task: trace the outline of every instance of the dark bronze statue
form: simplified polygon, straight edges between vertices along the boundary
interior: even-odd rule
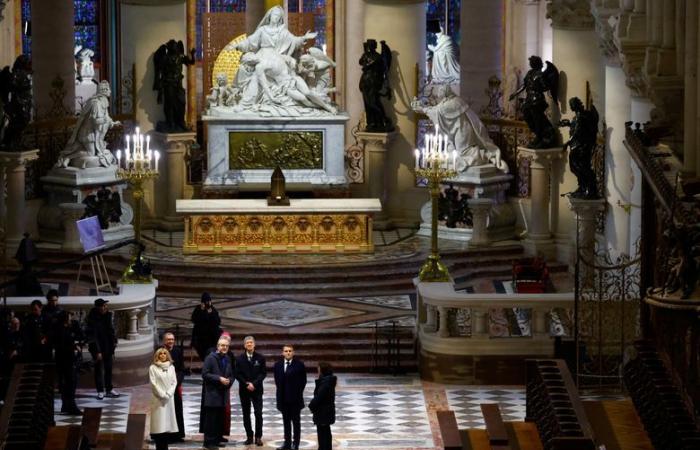
[[[153,88],[158,92],[157,100],[164,105],[165,122],[158,122],[156,129],[161,132],[170,133],[189,131],[185,121],[186,92],[182,85],[183,75],[183,65],[193,65],[195,61],[195,49],[190,49],[190,56],[186,55],[182,41],[171,40],[167,44],[161,45],[154,55],[155,77]]]
[[[555,129],[545,113],[548,107],[545,95],[546,91],[550,93],[554,102],[558,102],[558,87],[559,73],[556,67],[548,60],[546,69],[542,71],[543,63],[541,57],[532,55],[529,59],[531,69],[527,73],[523,81],[523,86],[510,96],[510,100],[517,98],[520,93],[525,91],[526,96],[522,106],[522,114],[530,130],[535,134],[535,138],[527,146],[534,149],[550,148],[556,145],[557,134]]]
[[[444,220],[447,228],[456,228],[460,223],[464,226],[469,227],[473,225],[471,210],[468,205],[469,196],[464,193],[460,195],[459,191],[455,189],[453,184],[450,184],[440,195],[438,202],[438,216],[440,220]]]
[[[598,125],[599,115],[594,105],[591,104],[590,109],[585,108],[582,101],[577,97],[572,97],[569,102],[570,109],[576,114],[572,120],[565,119],[560,121],[559,126],[570,128],[570,138],[564,145],[564,149],[570,148],[569,161],[570,169],[577,178],[578,188],[571,195],[576,198],[591,199],[596,199],[600,198],[597,188],[596,176],[592,166],[593,153],[595,149],[598,133]]]
[[[377,41],[369,38],[364,44],[364,52],[359,61],[362,71],[359,87],[362,94],[366,116],[366,127],[364,131],[373,132],[388,132],[393,131],[394,127],[390,120],[386,115],[381,98],[385,96],[388,100],[391,96],[388,73],[391,63],[391,51],[385,41],[381,41],[381,54],[377,52]]]
[[[21,139],[24,130],[31,120],[32,104],[31,61],[27,55],[20,55],[13,64],[12,71],[7,65],[0,73],[0,148],[5,151],[19,151],[23,150]]]
[[[97,216],[100,224],[101,229],[108,229],[110,222],[119,222],[122,212],[121,207],[120,196],[118,192],[113,192],[103,186],[95,193],[87,196],[82,203],[86,205],[84,216],[82,218]]]

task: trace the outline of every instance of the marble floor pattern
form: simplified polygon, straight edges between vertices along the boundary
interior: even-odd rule
[[[336,396],[337,422],[332,428],[335,448],[386,450],[435,449],[440,448],[441,440],[435,416],[437,410],[451,409],[455,411],[460,428],[484,428],[479,408],[479,403],[497,403],[501,406],[505,420],[523,420],[525,411],[524,387],[476,386],[449,386],[421,381],[416,375],[394,376],[367,374],[340,374]],[[80,390],[77,401],[80,407],[103,406],[102,432],[125,432],[127,413],[147,413],[150,396],[149,387],[144,385],[120,390],[124,394],[118,399],[97,400],[92,391]],[[187,442],[170,446],[174,448],[202,448],[202,435],[197,433],[201,393],[201,379],[196,375],[185,379],[183,397]],[[282,434],[281,418],[275,407],[275,389],[273,380],[269,377],[265,380],[264,407],[264,449],[271,449],[281,444]],[[236,386],[234,386],[232,398],[232,434],[227,448],[243,448],[242,442],[245,438]],[[302,448],[316,449],[316,437],[309,410],[305,408],[302,412]],[[55,419],[58,426],[79,423],[80,417],[57,414]],[[310,373],[305,395],[307,402],[313,395],[313,377]],[[151,449],[155,446],[147,440],[143,447]],[[60,401],[57,397],[55,410],[60,411]]]

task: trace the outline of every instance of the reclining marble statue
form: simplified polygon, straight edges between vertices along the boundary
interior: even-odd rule
[[[457,151],[456,163],[457,179],[471,167],[474,166],[491,164],[504,173],[509,173],[509,168],[505,161],[501,159],[500,149],[490,138],[486,127],[466,102],[454,93],[449,85],[445,84],[437,86],[437,103],[433,105],[428,105],[414,98],[412,105],[412,109],[417,112],[426,114],[438,129],[448,137],[448,152]]]
[[[321,49],[313,48],[306,53],[301,54],[305,42],[316,37],[317,33],[308,32],[302,36],[296,36],[288,30],[284,10],[277,5],[267,11],[257,28],[251,35],[235,45],[235,49],[243,52],[238,70],[229,90],[225,91],[226,85],[216,86],[216,98],[212,92],[208,106],[210,115],[247,114],[266,117],[291,117],[336,114],[338,110],[332,103],[328,94],[333,91],[329,71],[335,64]],[[224,102],[219,101],[219,92],[230,92]]]
[[[67,143],[66,147],[60,153],[55,167],[63,168],[75,167],[80,169],[94,167],[105,167],[116,166],[116,159],[107,146],[105,137],[110,128],[120,125],[120,121],[114,121],[109,114],[109,98],[111,94],[110,84],[106,81],[101,81],[98,87],[97,93],[84,104],[72,134]]]

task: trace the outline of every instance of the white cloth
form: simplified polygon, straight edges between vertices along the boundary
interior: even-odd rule
[[[178,431],[175,409],[174,395],[177,383],[177,379],[174,367],[169,361],[165,363],[152,364],[149,369],[149,377],[152,393],[152,397],[150,407],[151,412],[150,423],[150,434],[173,433]]]
[[[450,36],[441,32],[437,34],[437,41],[435,46],[428,46],[433,53],[431,76],[431,81],[435,83],[444,83],[448,84],[455,83],[459,83],[460,79],[460,65],[456,58],[454,44]]]

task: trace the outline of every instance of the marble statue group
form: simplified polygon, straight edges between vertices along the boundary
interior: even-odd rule
[[[331,85],[330,71],[336,64],[319,48],[311,47],[304,54],[303,47],[306,42],[316,37],[317,33],[309,31],[302,36],[295,36],[288,29],[283,8],[276,6],[269,9],[254,32],[240,42],[231,45],[237,50],[243,53],[234,79],[229,84],[224,74],[217,74],[217,83],[207,98],[210,115],[247,114],[268,117],[288,117],[336,114],[337,109],[333,104],[329,94],[335,90]]]

